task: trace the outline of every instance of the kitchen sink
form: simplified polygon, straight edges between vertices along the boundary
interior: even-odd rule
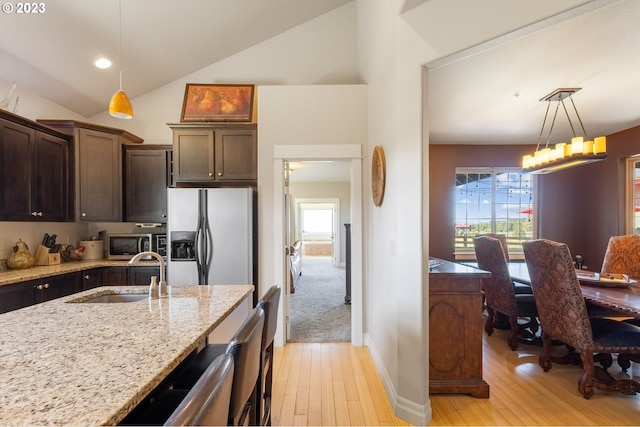
[[[124,293],[110,293],[88,298],[84,297],[79,299],[68,301],[71,303],[124,303],[138,301],[149,298],[147,293],[142,294]]]

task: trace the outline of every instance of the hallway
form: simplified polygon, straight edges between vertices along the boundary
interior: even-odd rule
[[[288,342],[351,342],[351,306],[345,303],[345,268],[332,265],[330,256],[312,256],[304,255],[301,260],[301,268],[302,274],[297,280],[295,293],[291,294],[291,335]]]

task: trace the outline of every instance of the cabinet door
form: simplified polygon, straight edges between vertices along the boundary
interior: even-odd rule
[[[0,119],[0,176],[2,180],[0,186],[0,217],[5,220],[31,220],[37,213],[32,205],[31,190],[33,184],[32,163],[33,154],[35,150],[35,130],[9,121]]]
[[[255,181],[257,178],[257,154],[256,131],[251,129],[245,130],[215,130],[215,178],[219,181],[244,181],[242,180]]]
[[[124,221],[133,222],[155,222],[166,223],[167,198],[168,174],[168,164],[169,152],[168,148],[145,149],[125,147],[125,153],[124,164],[125,168],[124,179]]]
[[[81,274],[78,272],[58,276],[54,276],[47,279],[43,282],[44,292],[44,301],[47,301],[76,293],[82,291]]]
[[[70,213],[70,208],[68,196],[69,192],[69,147],[67,141],[57,137],[40,132],[36,132],[36,142],[34,192],[32,196],[37,212],[41,213],[41,219],[47,221],[65,221],[69,219]]]
[[[120,141],[118,135],[88,129],[80,128],[78,132],[79,136],[76,142],[79,156],[79,179],[77,184],[79,188],[79,219],[83,221],[121,221],[121,180],[120,176],[121,166]]]
[[[34,292],[32,283],[22,283],[0,286],[0,313],[4,313],[9,311],[18,309],[29,306],[34,304]]]
[[[81,273],[82,277],[82,290],[92,289],[97,287],[102,286],[102,273],[105,268],[97,268],[93,269],[86,270]]]
[[[128,284],[131,286],[145,286],[150,284],[151,276],[156,276],[159,282],[160,277],[159,272],[159,266],[149,266],[147,267],[130,267],[129,269]]]
[[[181,129],[179,130],[174,130],[173,137],[174,176],[175,182],[212,182],[215,180],[214,171],[214,134],[213,130],[207,129]]]
[[[128,267],[108,267],[103,270],[102,275],[102,286],[126,286],[128,283],[127,275],[128,271]]]

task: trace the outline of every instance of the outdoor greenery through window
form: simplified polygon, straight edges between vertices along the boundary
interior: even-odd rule
[[[506,234],[510,252],[522,252],[521,242],[534,239],[534,230],[532,218],[534,201],[533,179],[532,174],[524,173],[518,169],[465,168],[456,170],[455,203],[455,254],[474,252],[473,239],[477,234],[492,233]]]

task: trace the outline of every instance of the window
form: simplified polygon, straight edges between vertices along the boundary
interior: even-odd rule
[[[476,168],[457,168],[456,172],[455,201],[455,259],[475,258],[473,239],[476,235],[486,233],[498,233],[506,235],[510,254],[522,253],[521,242],[534,239],[533,214],[534,199],[533,176],[518,169]]]
[[[325,204],[300,204],[301,220],[301,228],[303,236],[309,236],[330,238],[333,234],[333,209]]]
[[[627,172],[626,187],[626,198],[625,203],[626,209],[626,234],[633,234],[640,235],[640,160],[637,156],[626,158],[626,168]]]

